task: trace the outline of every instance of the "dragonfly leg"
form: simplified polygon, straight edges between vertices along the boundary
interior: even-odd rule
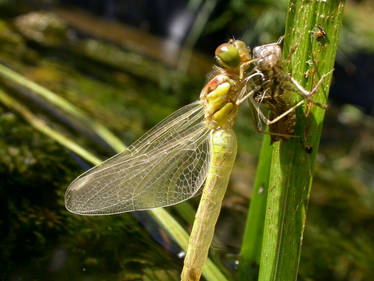
[[[245,91],[246,93],[246,85],[242,90],[240,95],[237,101],[236,102],[237,105],[239,105],[243,102],[248,98],[252,96],[253,96],[253,94],[258,90],[256,89],[252,90],[248,93],[244,95]]]
[[[334,69],[333,69],[328,72],[322,75],[322,76],[310,93],[312,95],[316,92],[326,77],[330,75],[330,74],[334,72]]]
[[[256,58],[257,59],[253,59],[249,61],[245,62],[240,65],[239,74],[239,79],[243,79],[245,71],[249,69],[250,66],[260,60]]]
[[[328,72],[322,75],[322,76],[315,86],[311,91],[308,91],[304,88],[292,77],[289,78],[298,91],[297,92],[298,94],[309,102],[315,104],[320,107],[326,110],[327,106],[319,103],[313,100],[312,99],[313,96],[317,91],[326,77],[331,74],[334,70],[335,69],[333,69]]]
[[[247,85],[245,85],[242,89],[236,102],[237,105],[239,105],[256,92],[262,87],[260,86],[255,86],[250,92],[246,93],[247,91]],[[262,79],[264,79],[264,75],[260,72],[257,72],[245,78],[246,83],[248,83],[253,77],[257,76],[261,76]]]
[[[303,100],[299,102],[290,108],[286,111],[279,115],[275,118],[271,120],[266,117],[262,111],[259,104],[253,99],[253,96],[250,96],[251,103],[253,104],[261,119],[266,125],[271,125],[277,122],[289,114],[294,111],[306,101],[304,100]]]
[[[302,37],[303,36],[299,36],[299,39],[298,37],[297,41],[294,46],[290,49],[289,53],[285,59],[283,61],[284,64],[288,64],[290,61],[293,55],[296,51],[298,47],[300,44]]]
[[[273,136],[277,136],[289,138],[299,138],[299,136],[287,134],[271,132],[267,131],[264,130],[259,128],[260,127],[255,126],[256,133],[257,132],[261,134],[264,134]]]
[[[276,44],[279,45],[283,42],[285,35],[284,35],[280,36],[281,37],[277,40]]]
[[[273,132],[265,131],[262,126],[260,119],[258,119],[258,122],[253,122],[256,132],[263,134],[274,136],[276,136],[288,138],[294,138],[299,137],[299,136],[287,134]],[[255,107],[254,104],[252,108]],[[254,120],[253,118],[252,120]],[[254,112],[253,113],[254,115]]]

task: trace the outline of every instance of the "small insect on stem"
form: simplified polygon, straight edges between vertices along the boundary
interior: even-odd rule
[[[317,39],[318,40],[327,36],[327,33],[326,33],[321,25],[322,24],[318,24],[318,30],[315,34],[315,35]]]
[[[318,24],[317,27],[310,31],[310,32],[315,38],[319,43],[323,43],[323,44],[328,42],[328,39],[326,31],[324,29],[321,24]]]

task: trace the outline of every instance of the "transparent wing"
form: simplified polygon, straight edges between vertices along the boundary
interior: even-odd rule
[[[192,197],[196,194],[206,179],[210,155],[209,131],[204,121],[204,114],[202,106],[197,102],[184,106],[157,125],[127,149],[81,175],[69,186],[65,196],[65,204],[67,209],[74,213],[85,215],[93,215],[112,214],[167,206],[179,203]]]

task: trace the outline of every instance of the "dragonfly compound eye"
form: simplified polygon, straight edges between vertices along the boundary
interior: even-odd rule
[[[238,67],[240,63],[240,58],[238,49],[232,44],[230,43],[224,43],[217,47],[215,53],[218,63],[224,67],[233,69]]]
[[[240,40],[233,40],[232,44],[235,46],[239,53],[240,62],[247,62],[251,60],[250,48],[246,45],[246,43]]]
[[[277,65],[280,60],[281,56],[281,49],[279,45],[277,44],[267,44],[269,45],[264,45],[256,47],[253,50],[253,54],[254,58],[260,59],[258,65],[259,63],[260,68],[266,70],[272,69],[275,65]]]

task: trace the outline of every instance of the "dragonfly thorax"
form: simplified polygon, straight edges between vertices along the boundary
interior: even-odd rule
[[[205,119],[207,123],[209,128],[213,129],[224,128],[231,128],[238,112],[239,106],[236,101],[238,97],[238,82],[232,79],[227,75],[222,74],[216,76],[208,82],[206,86],[203,89],[200,96],[200,101],[204,108],[205,114]]]

